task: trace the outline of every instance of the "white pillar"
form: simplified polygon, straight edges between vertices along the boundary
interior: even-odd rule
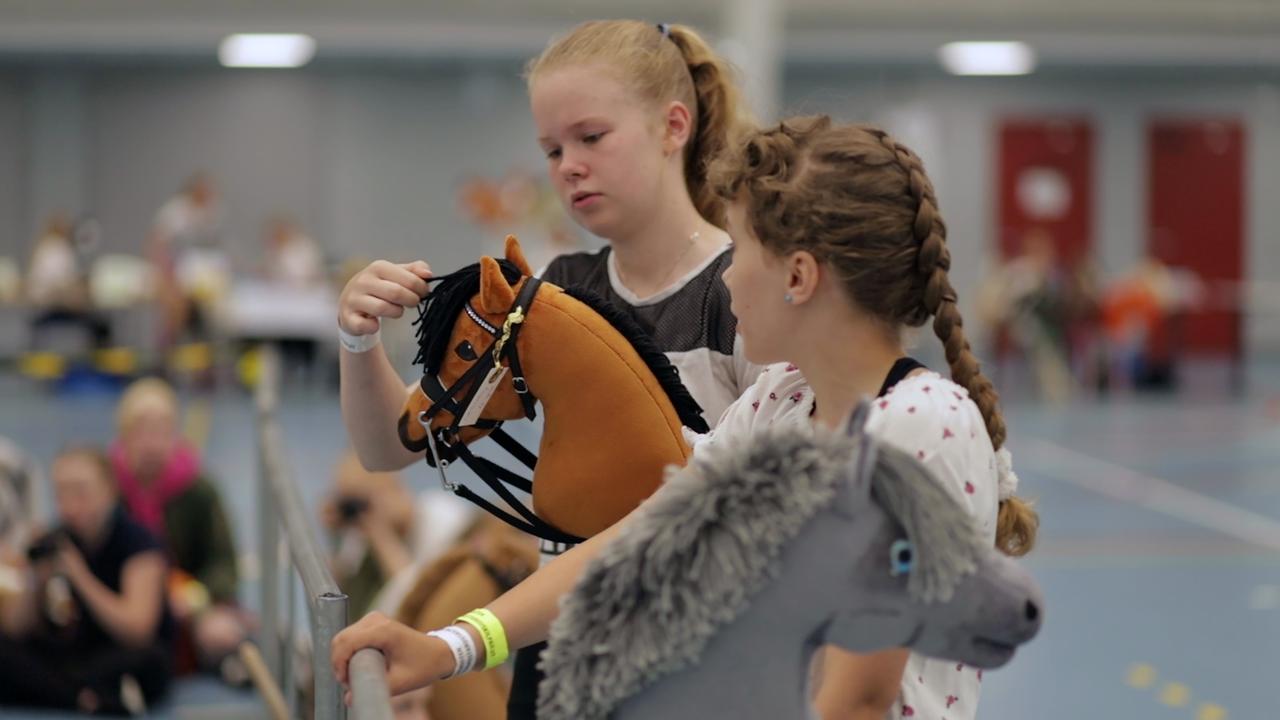
[[[747,103],[760,122],[767,124],[779,120],[785,27],[785,8],[782,0],[725,0],[720,50],[740,71]]]

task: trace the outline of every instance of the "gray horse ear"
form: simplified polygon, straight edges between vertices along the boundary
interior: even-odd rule
[[[851,437],[855,436],[864,432],[870,413],[872,404],[872,400],[868,397],[864,396],[855,407],[851,413],[846,425],[846,434]]]
[[[844,470],[844,481],[837,488],[836,506],[849,515],[855,514],[859,508],[864,507],[869,498],[873,475],[876,471],[879,453],[879,444],[865,429],[870,403],[864,399],[852,414],[846,431],[853,441],[843,445],[849,453]]]

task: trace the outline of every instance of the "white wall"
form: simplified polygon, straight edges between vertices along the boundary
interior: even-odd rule
[[[231,73],[155,70],[102,73],[87,80],[87,128],[90,149],[88,207],[102,222],[105,245],[118,250],[137,251],[142,245],[157,209],[195,169],[207,170],[219,183],[226,209],[230,243],[239,261],[251,261],[263,218],[281,210],[295,215],[306,225],[314,228],[324,199],[320,194],[321,166],[316,152],[320,147],[313,77],[269,73]]]
[[[427,258],[439,267],[456,267],[499,245],[466,222],[454,208],[457,183],[471,174],[498,176],[514,164],[541,173],[542,164],[516,63],[487,62],[316,68],[284,72],[143,66],[0,74],[0,252],[23,254],[41,213],[61,200],[99,215],[108,248],[138,251],[154,212],[192,170],[205,167],[221,181],[235,254],[244,263],[255,261],[261,224],[270,213],[290,212],[336,256]],[[1097,130],[1094,246],[1105,273],[1128,268],[1145,245],[1145,122],[1154,115],[1239,115],[1247,131],[1246,276],[1262,282],[1280,277],[1280,90],[1280,78],[1137,73],[1076,76],[1049,73],[1018,79],[958,79],[923,70],[803,66],[792,67],[785,76],[783,106],[786,112],[830,112],[842,118],[883,123],[921,153],[935,181],[956,261],[953,281],[966,304],[993,257],[996,167],[995,126],[1002,115],[1063,113],[1091,117]],[[1246,340],[1256,352],[1280,353],[1280,317],[1255,314],[1247,323]]]
[[[498,177],[514,165],[540,173],[543,166],[517,65],[470,68],[447,68],[425,73],[345,73],[333,79],[326,96],[326,144],[330,140],[326,195],[331,206],[333,235],[348,243],[347,250],[367,255],[386,255],[403,260],[424,257],[441,269],[473,262],[481,252],[500,251],[502,237],[488,237],[462,219],[456,208],[456,187],[470,175]]]
[[[294,215],[334,256],[427,257],[443,267],[474,260],[478,252],[468,245],[478,234],[455,210],[456,182],[472,174],[499,175],[515,163],[536,171],[542,166],[516,65],[444,66],[416,69],[321,70],[305,72],[230,72],[211,69],[100,71],[83,76],[85,208],[100,217],[107,248],[138,251],[156,210],[193,170],[205,169],[217,179],[224,198],[231,248],[240,263],[256,261],[263,221],[276,212]]]

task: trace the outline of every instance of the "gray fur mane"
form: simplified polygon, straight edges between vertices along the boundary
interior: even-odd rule
[[[921,599],[947,598],[964,574],[973,570],[982,541],[966,511],[910,456],[893,451],[859,433],[852,437],[794,427],[774,427],[755,435],[718,442],[683,470],[669,470],[666,484],[630,518],[624,531],[589,564],[572,593],[564,598],[540,664],[546,674],[538,695],[538,717],[553,720],[606,718],[619,703],[665,675],[684,669],[697,660],[712,637],[749,607],[751,598],[781,574],[781,552],[835,496],[840,483],[850,481],[851,461],[871,470],[872,494],[906,530],[915,547],[919,576],[910,578],[908,592]],[[875,452],[873,467],[860,455]]]

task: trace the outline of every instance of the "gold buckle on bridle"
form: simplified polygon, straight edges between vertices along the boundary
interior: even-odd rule
[[[506,343],[510,340],[512,333],[513,327],[523,323],[525,319],[525,315],[522,307],[517,306],[507,317],[503,324],[501,335],[497,341],[494,348],[494,374],[501,370],[501,355]]]

